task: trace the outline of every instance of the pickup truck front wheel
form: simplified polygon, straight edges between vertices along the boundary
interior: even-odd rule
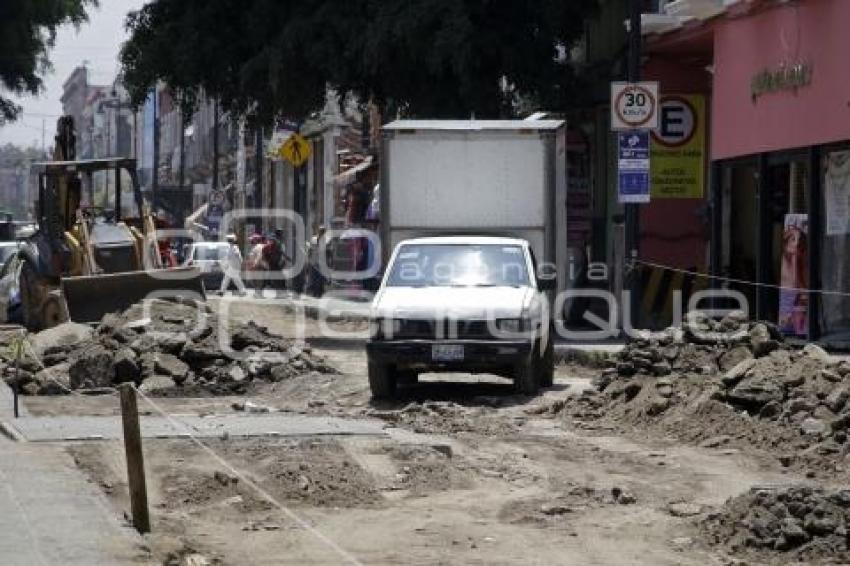
[[[515,369],[514,384],[517,391],[522,394],[527,395],[537,395],[540,386],[539,371],[539,366],[537,362],[537,356],[532,355],[525,361],[518,364]]]
[[[552,339],[550,338],[540,360],[540,378],[542,387],[552,387],[554,380],[554,349]]]
[[[380,399],[391,399],[395,397],[397,385],[397,379],[394,371],[389,365],[372,362],[368,362],[368,374],[370,387],[373,398]]]

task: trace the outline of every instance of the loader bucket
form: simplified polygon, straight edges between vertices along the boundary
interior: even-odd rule
[[[67,305],[70,320],[81,323],[99,322],[106,314],[125,310],[134,304],[157,292],[172,297],[181,295],[190,298],[206,298],[199,270],[194,268],[165,269],[70,277],[66,277],[61,280],[62,291]]]

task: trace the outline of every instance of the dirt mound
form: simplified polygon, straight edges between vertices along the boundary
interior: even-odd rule
[[[608,374],[626,377],[643,374],[661,376],[676,373],[688,372],[709,375],[728,370],[746,359],[764,356],[783,346],[782,336],[774,326],[768,323],[746,321],[741,313],[733,313],[719,321],[710,318],[699,312],[692,312],[681,327],[671,327],[656,333],[641,331],[633,341],[614,360]]]
[[[396,465],[397,471],[390,489],[407,491],[414,496],[420,496],[431,492],[472,487],[472,482],[466,470],[466,464],[458,461],[457,457],[452,455],[447,446],[439,450],[431,446],[407,445],[393,446],[387,452]]]
[[[163,477],[161,481],[164,498],[164,504],[167,509],[182,509],[231,504],[241,512],[246,513],[257,511],[267,511],[275,508],[272,504],[261,497],[249,486],[243,483],[236,477],[225,472],[217,471],[211,474],[188,468],[173,471]]]
[[[71,323],[35,335],[32,339],[36,346],[34,353],[46,369],[29,356],[25,357],[16,380],[11,369],[11,354],[5,353],[3,373],[6,381],[28,395],[63,393],[63,386],[75,390],[97,390],[128,382],[135,382],[143,392],[161,394],[240,394],[246,392],[254,380],[281,381],[309,372],[336,373],[323,359],[313,354],[310,348],[271,333],[266,328],[253,323],[232,323],[217,316],[206,304],[186,301],[157,299],[134,305],[125,312],[107,315],[93,332],[86,333]]]
[[[850,490],[829,491],[817,488],[802,486],[798,487],[754,487],[748,492],[726,502],[718,512],[710,514],[701,524],[704,540],[712,546],[722,546],[730,553],[750,558],[785,564],[796,561],[808,564],[819,563],[846,563],[850,558],[848,543],[848,521],[850,517]]]
[[[516,432],[519,425],[500,418],[486,410],[486,406],[480,405],[469,406],[449,401],[429,401],[425,402],[412,402],[403,407],[388,409],[369,409],[363,412],[364,416],[381,419],[396,426],[406,428],[418,433],[435,434],[452,434],[470,432],[491,436],[507,436]]]
[[[552,494],[546,497],[526,498],[506,504],[499,513],[500,521],[519,524],[533,524],[541,526],[552,526],[563,525],[570,517],[585,511],[607,505],[627,505],[634,504],[636,500],[633,495],[618,488],[610,490],[603,490],[583,485],[573,485],[561,492]]]
[[[843,458],[850,450],[847,435],[850,419],[850,363],[833,360],[824,350],[812,344],[800,350],[789,349],[768,324],[737,321],[734,317],[718,322],[698,318],[699,330],[695,332],[693,319],[681,329],[674,328],[634,341],[593,382],[595,387],[571,402],[567,408],[572,416],[585,420],[603,419],[620,425],[653,427],[673,436],[711,447],[753,445],[771,451],[787,466],[803,467],[812,475],[825,471],[843,471]]]
[[[355,462],[339,443],[332,440],[303,439],[299,440],[263,438],[238,441],[211,439],[207,445],[226,461],[235,463],[272,498],[284,504],[296,503],[319,507],[369,507],[383,504],[383,499],[369,474]],[[251,486],[240,480],[231,472],[215,466],[212,470],[191,467],[187,465],[176,471],[172,469],[162,477],[160,490],[165,494],[165,506],[170,509],[192,509],[220,504],[231,504],[238,512],[247,513],[271,510],[274,506]],[[172,450],[188,460],[204,459],[204,454],[197,447],[174,442]]]

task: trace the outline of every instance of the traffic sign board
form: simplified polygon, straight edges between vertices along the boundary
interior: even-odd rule
[[[280,148],[279,155],[291,163],[294,167],[298,167],[304,164],[309,158],[311,154],[311,148],[310,144],[304,137],[297,133],[293,133]]]
[[[652,135],[656,142],[668,147],[677,147],[685,145],[691,140],[699,125],[699,118],[693,105],[683,96],[664,96],[660,102],[659,119],[659,127]]]
[[[650,201],[650,163],[649,132],[645,130],[635,130],[627,132],[619,132],[618,137],[618,202],[623,203],[646,203]]]
[[[611,128],[616,131],[634,129],[654,129],[658,127],[658,114],[657,110],[658,98],[658,82],[641,82],[637,83],[619,82],[611,82]]]

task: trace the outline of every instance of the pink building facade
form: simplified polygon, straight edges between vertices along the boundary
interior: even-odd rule
[[[708,158],[706,162],[706,190],[702,199],[657,200],[642,210],[642,253],[674,265],[689,253],[692,257],[707,256],[707,266],[714,275],[728,280],[713,280],[713,284],[743,292],[752,315],[778,324],[790,336],[816,338],[837,347],[850,347],[850,56],[850,0],[740,0],[708,20],[690,20],[671,32],[646,37],[644,77],[659,81],[662,92],[702,93],[708,102]],[[676,237],[705,210],[707,222],[704,241]],[[787,323],[793,309],[796,325]]]

